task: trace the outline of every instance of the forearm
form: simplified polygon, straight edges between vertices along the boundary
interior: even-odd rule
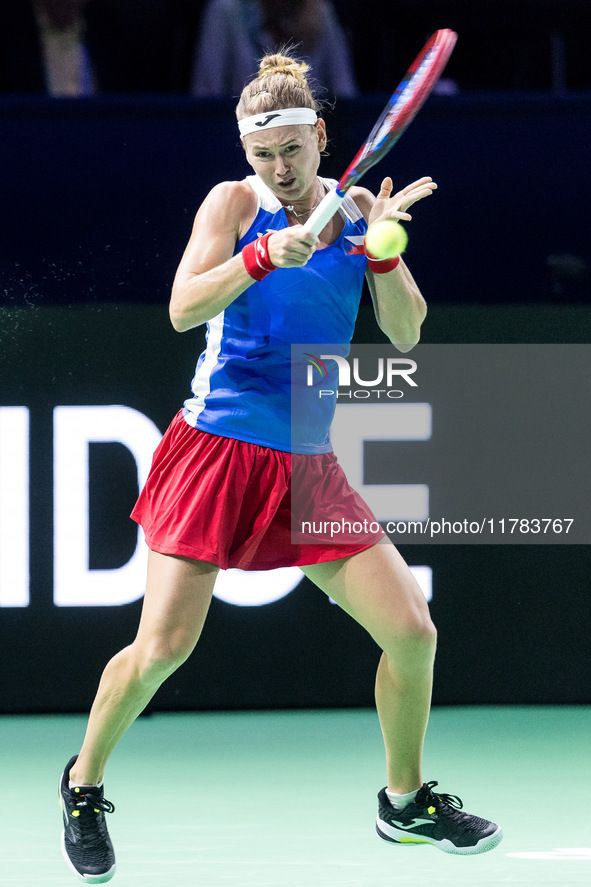
[[[234,250],[239,231],[237,226],[233,229],[228,225],[229,231],[216,238],[202,236],[201,227],[196,221],[191,239],[177,272],[173,286],[170,307],[170,318],[175,329],[180,332],[193,328],[215,317],[229,305],[256,281],[261,281],[270,273],[281,267],[303,267],[317,247],[318,238],[300,225],[286,228],[263,236],[245,246],[240,254],[229,257],[229,253]]]
[[[247,271],[240,253],[222,264],[202,273],[178,277],[174,281],[169,311],[172,324],[176,331],[182,332],[195,327],[211,319],[221,312],[249,287],[254,281]]]
[[[370,284],[377,321],[382,330],[400,351],[409,351],[420,339],[420,329],[427,312],[426,304],[415,281],[402,259],[396,269],[385,274],[371,274]]]
[[[380,328],[400,351],[409,351],[419,340],[421,326],[427,312],[426,304],[410,272],[401,259],[396,268],[386,273],[379,273],[378,268],[368,269],[367,277],[376,316]],[[422,177],[404,188],[391,197],[393,183],[389,176],[382,181],[379,195],[375,199],[370,193],[358,188],[356,196],[370,227],[375,223],[389,219],[396,221],[412,221],[407,211],[416,202],[431,195],[437,187],[430,177]]]

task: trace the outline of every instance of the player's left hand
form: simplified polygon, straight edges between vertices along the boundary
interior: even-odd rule
[[[416,202],[431,195],[437,186],[430,177],[424,177],[410,184],[392,196],[393,182],[389,176],[382,181],[380,191],[371,210],[368,220],[369,224],[377,221],[391,218],[406,221],[411,221],[412,217],[406,210]]]

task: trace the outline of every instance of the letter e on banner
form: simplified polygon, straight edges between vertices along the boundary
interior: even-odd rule
[[[330,431],[330,438],[335,453],[352,487],[360,493],[379,521],[398,520],[425,520],[429,515],[429,492],[427,484],[365,484],[363,474],[363,449],[365,441],[429,440],[431,436],[432,422],[432,408],[430,403],[413,403],[409,404],[379,404],[337,405]]]

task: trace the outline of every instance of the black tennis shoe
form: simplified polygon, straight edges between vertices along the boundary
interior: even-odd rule
[[[64,823],[64,829],[62,835],[62,852],[69,867],[80,880],[88,884],[100,884],[109,881],[115,874],[115,857],[105,820],[105,813],[114,812],[114,805],[104,798],[102,786],[76,786],[69,789],[69,774],[78,756],[76,756],[69,761],[60,780],[59,793]]]
[[[390,802],[384,789],[378,793],[378,812],[376,829],[379,836],[389,842],[403,844],[431,844],[448,853],[466,855],[482,853],[497,847],[503,836],[500,826],[481,818],[462,812],[463,802],[455,796],[436,793],[432,790],[438,783],[434,781],[424,784],[418,791],[415,801],[403,809],[397,809]]]

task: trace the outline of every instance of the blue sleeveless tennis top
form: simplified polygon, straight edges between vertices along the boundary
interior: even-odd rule
[[[193,396],[185,401],[183,414],[189,425],[216,435],[233,438],[287,452],[312,454],[330,452],[329,430],[335,409],[338,378],[336,361],[319,362],[317,358],[327,350],[319,346],[334,344],[329,353],[346,356],[357,316],[367,259],[364,254],[348,254],[353,247],[363,242],[367,224],[353,199],[347,195],[340,211],[344,221],[344,228],[334,244],[316,251],[303,268],[278,268],[260,282],[255,282],[207,324],[206,348],[199,357],[191,387]],[[279,200],[257,175],[246,178],[258,197],[257,214],[249,230],[236,245],[235,254],[263,234],[288,227],[287,217]],[[327,190],[337,182],[327,179],[319,179]]]

